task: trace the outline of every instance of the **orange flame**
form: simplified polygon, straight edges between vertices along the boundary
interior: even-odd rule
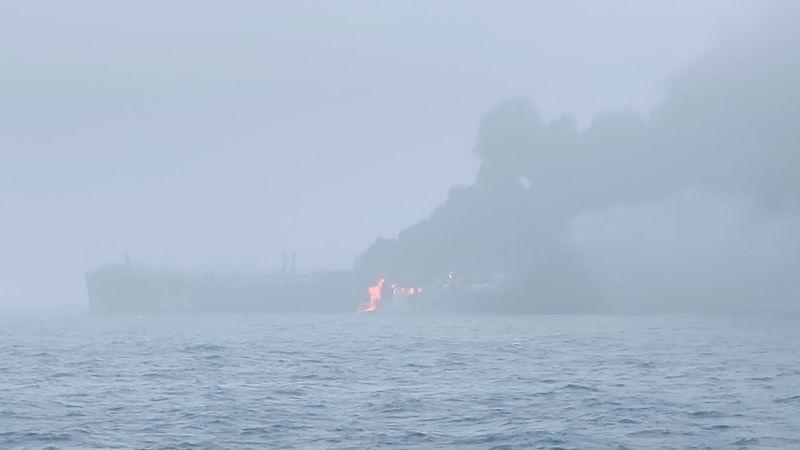
[[[382,297],[382,290],[386,279],[382,277],[378,280],[376,284],[368,288],[369,297],[358,308],[357,312],[362,313],[373,312],[377,311],[381,301]]]
[[[368,288],[368,298],[358,307],[357,312],[360,313],[366,313],[377,312],[380,308],[382,297],[383,288],[386,282],[385,277],[380,277],[376,283]],[[391,295],[397,297],[408,297],[417,295],[423,293],[423,288],[419,287],[401,287],[396,284],[391,284]]]

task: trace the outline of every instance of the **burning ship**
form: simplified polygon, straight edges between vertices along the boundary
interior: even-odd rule
[[[87,274],[86,278],[91,312],[101,314],[220,313],[340,313],[347,312],[370,313],[389,311],[430,310],[432,299],[442,296],[438,290],[419,287],[407,287],[388,281],[386,276],[382,276],[373,284],[366,287],[362,277],[351,271],[333,271],[299,274],[290,272],[258,275],[242,275],[178,272],[127,263],[106,266]]]
[[[371,286],[358,271],[333,271],[306,273],[296,273],[293,264],[291,269],[284,268],[280,273],[248,275],[178,272],[131,263],[126,255],[125,263],[109,265],[87,273],[86,280],[91,311],[98,314],[221,313],[246,313],[255,312],[278,313],[340,313],[345,312],[372,313],[386,311],[430,310],[436,305],[443,306],[444,293],[454,284],[456,274],[452,272],[429,288],[401,285],[382,274]]]
[[[131,263],[127,257],[124,263],[106,266],[86,274],[86,279],[91,312],[99,314],[223,313],[299,313],[462,312],[558,312],[574,308],[567,302],[556,308],[536,302],[536,297],[547,299],[547,292],[530,288],[518,289],[512,273],[476,274],[457,276],[453,270],[438,277],[418,270],[411,272],[394,271],[395,276],[383,275],[373,278],[374,268],[358,263],[353,270],[298,273],[285,267],[280,273],[244,275],[178,272]],[[521,304],[520,296],[528,300]],[[519,308],[529,304],[532,308]]]

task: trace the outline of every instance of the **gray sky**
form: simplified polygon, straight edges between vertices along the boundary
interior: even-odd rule
[[[480,116],[502,99],[523,95],[531,98],[547,118],[571,112],[584,127],[598,111],[625,109],[647,112],[658,100],[664,81],[676,70],[709,49],[721,35],[753,18],[762,1],[611,1],[330,2],[94,1],[49,2],[3,1],[0,14],[0,306],[85,306],[84,271],[121,259],[125,249],[141,262],[189,269],[270,270],[279,265],[281,251],[296,249],[303,269],[347,267],[378,235],[391,235],[430,214],[454,184],[471,182],[477,164],[471,155]]]

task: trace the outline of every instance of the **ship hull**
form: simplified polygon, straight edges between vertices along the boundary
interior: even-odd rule
[[[260,276],[227,276],[219,275],[178,273],[137,266],[109,266],[87,274],[86,279],[91,312],[99,314],[219,313],[245,313],[254,312],[277,313],[322,313],[353,312],[357,308],[362,291],[351,272],[326,272],[299,275],[287,274]]]

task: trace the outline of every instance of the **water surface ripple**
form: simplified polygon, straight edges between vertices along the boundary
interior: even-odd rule
[[[230,316],[82,317],[51,318],[5,317],[0,322],[0,448],[390,448],[800,448],[800,318],[761,316],[404,316],[398,315]]]

